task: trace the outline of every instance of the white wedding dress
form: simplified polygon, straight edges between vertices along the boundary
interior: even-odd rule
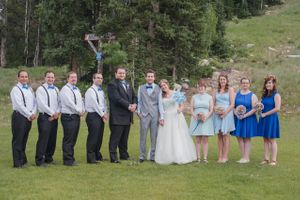
[[[169,98],[163,98],[163,105],[165,113],[164,116],[164,122],[165,120],[164,126],[159,126],[156,146],[155,157],[155,162],[161,164],[169,164],[173,163],[182,164],[189,163],[196,160],[196,155],[195,146],[193,141],[189,133],[189,130],[185,118],[183,114],[176,111],[178,106],[172,98],[172,96]]]

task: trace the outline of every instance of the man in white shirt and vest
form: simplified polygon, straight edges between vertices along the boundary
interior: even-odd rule
[[[39,135],[38,140],[36,146],[36,153],[35,160],[37,166],[47,166],[47,164],[53,163],[53,156],[55,151],[59,113],[60,113],[59,92],[58,88],[53,85],[55,80],[55,74],[51,71],[47,71],[44,75],[45,83],[38,87],[36,94],[37,103],[39,114],[37,122]]]
[[[13,108],[12,121],[11,120],[12,126],[12,137],[13,135],[12,141],[13,163],[13,167],[18,168],[26,167],[27,161],[26,153],[25,153],[28,136],[32,125],[32,121],[36,118],[36,110],[37,112],[36,100],[32,88],[28,85],[29,79],[28,72],[24,70],[19,70],[17,78],[18,82],[16,86],[13,87],[10,94],[11,99]]]
[[[146,158],[146,138],[148,129],[150,129],[151,146],[150,149],[150,158],[149,156],[150,161],[154,161],[155,157],[156,142],[159,122],[162,126],[164,122],[164,112],[162,100],[162,93],[160,87],[154,83],[155,79],[155,71],[151,70],[148,70],[145,75],[146,83],[140,86],[138,90],[138,100],[137,113],[140,119],[140,160],[141,164]]]
[[[77,81],[77,74],[74,72],[68,72],[67,83],[61,90],[59,94],[61,102],[61,120],[63,128],[63,147],[62,145],[63,151],[63,164],[67,166],[75,166],[79,165],[75,162],[74,153],[74,149],[79,131],[80,125],[80,117],[84,115],[84,106],[82,98],[80,91],[78,87],[76,87]]]
[[[87,163],[96,164],[103,160],[103,157],[100,151],[102,144],[104,128],[104,124],[108,119],[107,109],[104,91],[103,92],[102,87],[103,77],[101,73],[94,73],[93,76],[93,85],[86,91],[85,96],[85,109],[87,113],[86,121],[88,129],[88,133],[86,145],[87,157]]]

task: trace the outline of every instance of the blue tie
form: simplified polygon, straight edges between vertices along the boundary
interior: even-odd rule
[[[22,87],[24,89],[28,89],[28,85],[27,84],[23,84]]]
[[[146,85],[146,89],[153,89],[153,86],[151,85]]]
[[[55,89],[54,85],[48,85],[48,89]]]
[[[75,86],[73,86],[73,90],[77,90],[77,87]]]
[[[102,89],[100,85],[98,88],[98,91],[102,91]]]

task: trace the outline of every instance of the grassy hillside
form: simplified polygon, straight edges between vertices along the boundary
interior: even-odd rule
[[[261,92],[263,81],[263,77],[268,74],[274,74],[278,77],[279,83],[278,87],[283,99],[283,104],[287,112],[294,111],[300,112],[300,87],[297,86],[300,84],[300,58],[287,58],[287,54],[300,54],[300,1],[294,0],[290,0],[285,4],[271,9],[269,15],[262,16],[238,21],[238,23],[232,22],[228,22],[227,27],[227,39],[233,44],[238,53],[234,58],[235,62],[226,64],[224,65],[248,72],[253,81],[252,90],[256,92],[258,96],[261,96]],[[254,47],[246,48],[247,44],[254,44]]]

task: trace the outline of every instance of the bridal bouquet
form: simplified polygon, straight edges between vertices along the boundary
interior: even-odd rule
[[[223,108],[225,107],[217,106],[215,108],[215,112],[220,115],[221,114],[223,113],[225,109]]]
[[[246,111],[246,107],[242,105],[240,105],[236,107],[236,114],[238,118],[241,118],[245,115]]]
[[[186,101],[186,98],[183,92],[177,91],[175,91],[172,97],[172,98],[177,104],[181,104]]]

